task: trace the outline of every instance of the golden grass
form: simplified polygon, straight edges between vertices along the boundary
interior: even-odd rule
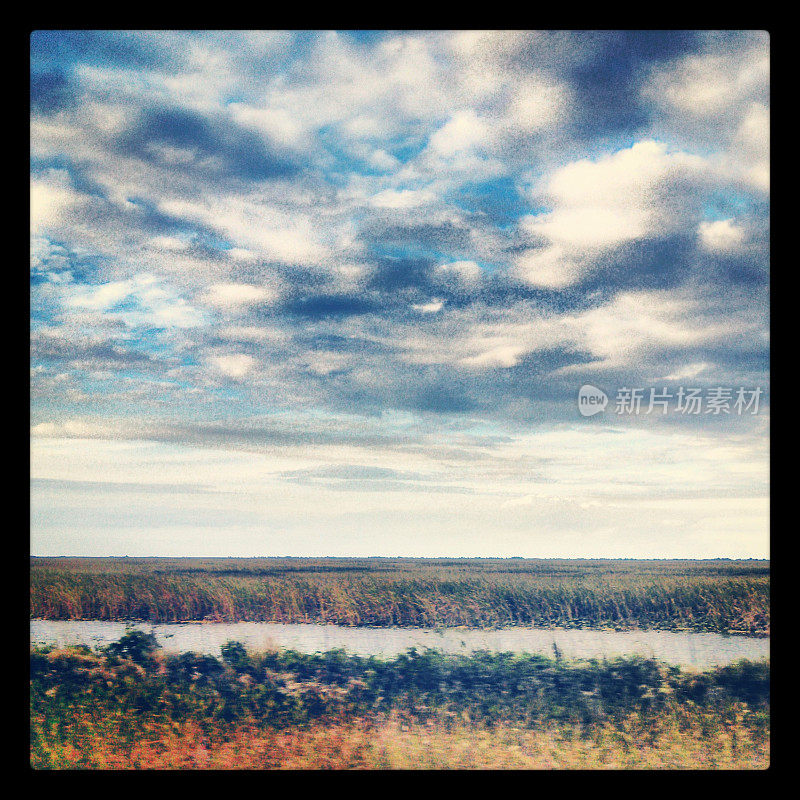
[[[506,725],[490,729],[463,722],[447,729],[438,725],[404,724],[391,718],[378,723],[324,724],[284,732],[241,725],[230,731],[223,741],[214,741],[193,721],[174,726],[154,725],[133,742],[114,732],[114,726],[96,722],[92,732],[66,745],[50,745],[40,742],[30,758],[33,768],[58,769],[572,769],[766,769],[769,765],[769,741],[755,741],[747,727],[736,724],[709,736],[696,721],[683,726],[668,718],[659,729],[639,730],[634,716],[622,727],[602,727],[583,732],[578,726],[551,726],[534,730]]]

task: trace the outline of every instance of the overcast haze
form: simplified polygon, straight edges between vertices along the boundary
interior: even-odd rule
[[[309,32],[36,32],[31,39],[31,548],[33,555],[347,555],[587,557],[768,557],[769,343],[769,39],[760,32],[472,32]],[[761,390],[758,412],[616,414],[615,401],[622,388]],[[609,395],[608,408],[588,418],[577,412],[578,389],[588,383]]]

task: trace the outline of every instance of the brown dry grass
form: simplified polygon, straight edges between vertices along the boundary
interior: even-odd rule
[[[75,769],[523,769],[766,769],[769,765],[769,741],[754,741],[748,728],[737,724],[709,736],[696,723],[681,727],[671,720],[659,729],[639,732],[635,716],[626,725],[583,731],[578,727],[552,726],[534,730],[505,725],[489,729],[462,723],[448,730],[436,725],[409,725],[390,719],[377,723],[326,724],[285,731],[266,730],[251,726],[238,726],[220,742],[209,738],[194,721],[169,728],[162,726],[143,731],[134,743],[113,734],[112,727],[101,726],[76,743],[41,749],[31,758],[34,768]]]
[[[490,627],[512,625],[693,630],[770,635],[769,562],[637,561],[556,561],[500,559],[425,560],[411,559],[31,559],[30,617],[50,619],[145,620],[168,622],[209,619],[230,621],[315,622],[345,625]]]

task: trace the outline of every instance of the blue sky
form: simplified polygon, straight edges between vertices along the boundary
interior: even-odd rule
[[[31,552],[43,555],[464,555],[552,557],[768,557],[769,335],[769,39],[764,32],[497,31],[369,32],[58,32],[34,32],[31,45]],[[615,414],[613,398],[621,387],[763,388],[758,414]],[[612,401],[605,412],[584,419],[577,411],[577,390],[585,383],[605,389]]]

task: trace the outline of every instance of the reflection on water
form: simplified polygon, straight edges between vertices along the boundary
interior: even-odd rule
[[[256,622],[160,624],[89,621],[64,621],[30,620],[31,643],[56,645],[85,644],[95,648],[116,641],[131,627],[154,632],[160,645],[167,651],[182,652],[189,651],[219,655],[221,645],[230,640],[242,642],[249,650],[284,648],[312,654],[342,647],[351,653],[366,656],[393,657],[414,646],[421,650],[428,647],[452,653],[466,653],[476,650],[526,652],[553,656],[554,643],[564,658],[597,658],[639,654],[673,664],[702,668],[727,664],[743,658],[758,659],[769,657],[769,639],[706,633],[680,633],[660,631],[634,631],[626,632],[567,629],[537,629],[514,627],[495,630],[462,629],[354,628],[317,624],[285,624]]]

